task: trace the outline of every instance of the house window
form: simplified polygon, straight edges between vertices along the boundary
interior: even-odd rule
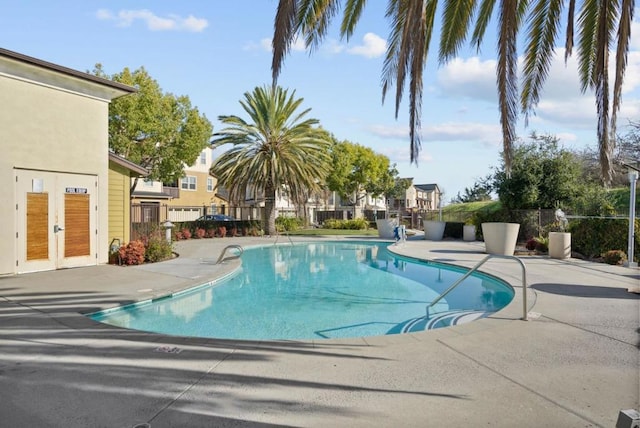
[[[194,176],[186,176],[188,177],[183,177],[181,180],[181,189],[188,190],[196,190],[196,177]]]
[[[153,187],[154,183],[153,184],[153,180],[149,179],[143,179],[144,187]]]
[[[207,179],[207,192],[213,192],[214,187],[213,178],[209,177]]]
[[[207,159],[206,153],[204,150],[200,155],[200,164],[205,165],[206,165]]]

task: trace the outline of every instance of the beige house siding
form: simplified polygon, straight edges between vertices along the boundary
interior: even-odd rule
[[[0,158],[0,182],[8,184],[0,187],[0,200],[11,203],[0,204],[0,220],[14,227],[0,228],[0,275],[36,270],[42,270],[108,262],[108,106],[111,99],[129,92],[115,84],[57,66],[0,49],[0,142],[3,154]],[[91,238],[91,261],[70,258],[56,253],[38,266],[28,267],[25,262],[24,243],[26,237],[26,195],[35,192],[51,193],[48,229],[50,240],[55,226],[65,226],[58,213],[64,213],[64,195],[78,191],[88,193],[91,198]]]
[[[195,177],[196,181],[196,190],[191,190],[180,187],[181,183],[179,181],[178,185],[180,189],[180,197],[178,198],[169,200],[167,205],[174,206],[209,206],[214,203],[217,199],[215,196],[216,180],[212,176],[213,184],[213,191],[207,191],[207,179],[211,176],[207,173],[185,170],[185,175],[188,177]]]
[[[129,182],[130,176],[128,170],[112,162],[109,162],[109,227],[108,240],[110,244],[115,238],[122,244],[126,243],[130,241],[130,217]]]

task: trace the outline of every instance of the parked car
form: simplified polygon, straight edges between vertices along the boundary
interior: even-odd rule
[[[212,214],[208,215],[202,216],[197,219],[199,221],[212,221],[210,220],[217,221],[234,221],[236,220],[232,217],[226,215],[218,214]]]

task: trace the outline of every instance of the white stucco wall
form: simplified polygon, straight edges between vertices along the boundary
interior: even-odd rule
[[[92,174],[98,177],[97,251],[99,264],[106,262],[108,255],[108,130],[108,100],[88,96],[21,78],[14,78],[5,72],[0,74],[0,178],[0,189],[0,219],[9,227],[0,227],[0,274],[14,273],[16,261],[16,191],[14,169],[18,168],[78,174]]]

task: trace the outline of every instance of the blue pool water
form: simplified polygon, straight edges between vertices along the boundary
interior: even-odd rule
[[[270,246],[246,249],[242,257],[242,268],[223,281],[198,287],[167,299],[146,302],[90,315],[94,320],[131,329],[185,336],[238,339],[312,339],[371,336],[412,332],[442,327],[483,317],[501,309],[513,299],[513,288],[491,276],[480,274],[471,276],[431,309],[429,318],[425,317],[426,307],[466,271],[461,268],[415,260],[395,255],[387,250],[388,243],[340,242],[324,242],[303,244]]]

